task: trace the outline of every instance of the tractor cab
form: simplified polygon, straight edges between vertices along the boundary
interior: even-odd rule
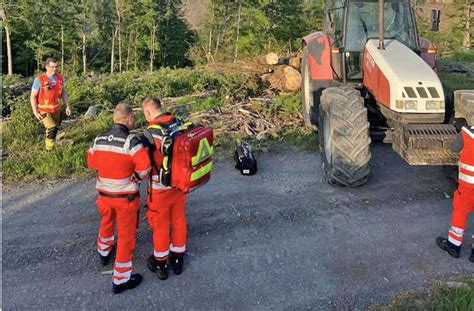
[[[349,80],[362,80],[361,63],[363,50],[368,40],[379,38],[379,4],[377,0],[333,0],[327,2],[325,18],[323,26],[323,32],[327,33],[331,38],[332,50],[338,53],[333,53],[333,68],[339,79],[344,81]],[[384,4],[384,38],[397,40],[414,51],[418,51],[417,40],[417,33],[414,13],[409,0],[386,0]]]

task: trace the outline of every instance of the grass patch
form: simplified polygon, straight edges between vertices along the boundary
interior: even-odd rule
[[[219,98],[214,96],[210,96],[210,97],[199,99],[192,103],[190,106],[189,112],[207,111],[213,109],[215,109],[224,105],[224,101],[223,100]]]
[[[446,93],[462,89],[474,89],[474,74],[467,75],[464,73],[459,73],[451,72],[452,67],[460,64],[469,70],[470,69],[474,71],[474,51],[457,51],[452,53],[449,57],[441,59],[438,62],[439,76],[444,88],[445,92]]]
[[[460,277],[451,282],[437,282],[431,289],[423,291],[410,292],[394,295],[391,299],[390,303],[386,305],[381,305],[370,308],[372,310],[382,311],[415,310],[438,310],[455,311],[474,310],[474,275],[468,275]],[[449,286],[448,283],[463,285],[461,286]]]
[[[77,77],[66,77],[66,85],[76,121],[73,125],[61,126],[61,131],[65,131],[65,137],[57,143],[55,150],[48,152],[44,152],[44,128],[33,116],[29,102],[29,98],[33,77],[6,76],[4,80],[2,99],[2,117],[8,117],[8,121],[2,123],[3,148],[7,154],[3,161],[2,170],[3,181],[7,183],[40,179],[54,179],[91,173],[86,166],[86,151],[96,136],[110,127],[112,123],[110,110],[121,100],[128,100],[134,107],[138,107],[143,98],[150,95],[173,98],[180,97],[176,105],[167,105],[166,110],[186,117],[187,113],[215,109],[222,106],[232,90],[239,90],[239,96],[245,97],[257,94],[260,90],[256,77],[233,73],[219,72],[203,68],[190,68],[178,69],[162,68],[152,74],[145,74],[141,72],[128,72],[120,74],[98,75],[89,78]],[[99,105],[102,112],[95,120],[83,120],[79,117],[92,105]],[[136,129],[147,126],[142,113],[136,113]],[[185,106],[186,111],[176,111],[180,106]],[[196,96],[195,94],[213,94],[202,97]],[[218,144],[228,144],[217,139]]]
[[[63,139],[57,142],[55,149],[49,152],[44,151],[43,132],[42,126],[37,122],[30,118],[27,122],[18,124],[19,120],[14,118],[5,125],[3,133],[4,142],[8,155],[3,161],[2,171],[3,175],[3,180],[5,183],[21,181],[31,181],[39,179],[53,179],[65,177],[86,175],[92,173],[87,169],[86,160],[86,151],[91,145],[95,137],[101,132],[105,131],[112,123],[112,115],[104,111],[94,120],[81,120],[73,127],[67,128]],[[25,128],[19,128],[22,124]]]
[[[463,75],[455,74],[445,74],[440,76],[440,79],[443,85],[445,93],[463,89],[473,89],[474,87],[474,79],[472,78],[467,77]]]
[[[299,93],[294,94],[281,94],[276,96],[273,100],[273,104],[270,105],[269,108],[273,115],[284,112],[284,114],[293,115],[301,111],[302,107],[301,102],[301,97]]]
[[[164,98],[169,97],[169,102],[165,100],[165,110],[175,113],[184,118],[190,113],[219,109],[229,103],[229,96],[235,101],[245,101],[248,97],[260,94],[262,87],[254,76],[246,76],[239,73],[224,73],[201,68],[172,70],[168,68],[163,68],[153,74],[130,72],[119,74],[93,76],[89,78],[71,77],[67,78],[67,87],[76,122],[61,125],[60,131],[66,134],[57,143],[54,151],[44,152],[44,128],[33,116],[29,102],[32,78],[26,79],[16,76],[4,80],[3,100],[8,109],[3,110],[3,115],[9,118],[2,125],[3,147],[7,154],[3,161],[2,174],[5,183],[45,179],[49,180],[73,176],[93,175],[86,166],[86,151],[92,144],[95,137],[109,128],[112,123],[111,109],[118,101],[126,99],[136,108],[146,95],[154,95]],[[257,154],[267,149],[273,152],[285,151],[290,147],[313,151],[317,149],[316,135],[295,122],[295,115],[301,114],[301,100],[299,94],[282,94],[275,97],[271,103],[252,102],[253,108],[260,112],[264,118],[274,119],[277,124],[286,120],[290,124],[284,128],[276,129],[260,140],[241,134],[232,135],[216,133],[215,138],[216,159],[232,159],[237,140],[245,140],[249,142]],[[91,105],[98,105],[101,112],[95,119],[84,120],[80,117]],[[135,127],[137,132],[146,127],[147,123],[142,113],[138,112],[135,119]],[[218,120],[213,126],[219,127]]]

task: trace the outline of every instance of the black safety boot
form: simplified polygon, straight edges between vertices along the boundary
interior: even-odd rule
[[[184,260],[184,253],[177,253],[171,252],[170,257],[170,262],[173,267],[173,271],[175,275],[178,275],[182,273],[182,269]]]
[[[113,292],[114,294],[118,294],[124,291],[125,290],[132,289],[136,287],[141,283],[143,278],[142,277],[140,274],[136,273],[137,274],[132,274],[130,278],[127,282],[124,283],[119,285],[113,284]]]
[[[438,237],[436,240],[438,247],[445,251],[450,255],[455,258],[459,258],[460,254],[460,246],[457,246],[448,241],[447,239],[442,237]]]
[[[165,280],[168,278],[168,274],[167,269],[168,268],[166,260],[162,261],[159,261],[155,259],[154,255],[152,255],[148,258],[147,265],[148,267],[151,272],[156,273],[159,279],[161,280]]]
[[[471,253],[469,260],[469,261],[474,263],[474,248],[472,248]]]
[[[99,252],[100,263],[101,261],[102,266],[106,266],[109,262],[113,255],[114,249],[115,251],[115,245],[111,250],[107,256],[102,256]]]

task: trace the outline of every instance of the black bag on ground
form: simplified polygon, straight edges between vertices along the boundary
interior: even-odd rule
[[[236,169],[240,170],[242,175],[254,175],[257,170],[257,162],[251,150],[251,146],[247,143],[242,141],[238,143],[237,147],[234,153],[235,167]]]

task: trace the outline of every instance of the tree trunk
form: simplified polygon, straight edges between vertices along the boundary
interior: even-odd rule
[[[211,8],[212,16],[209,33],[208,47],[207,56],[206,54],[208,63],[211,61],[212,55],[211,51],[212,49],[212,30],[214,21],[214,17],[213,8]]]
[[[127,46],[127,50],[126,65],[126,69],[124,70],[128,71],[129,69],[130,52],[131,50],[132,33],[133,32],[130,32],[128,37]]]
[[[216,46],[214,54],[216,56],[218,53],[219,48],[222,40],[223,43],[225,39],[225,34],[228,21],[230,17],[228,14],[228,10],[229,6],[227,5],[225,8],[222,27],[218,27],[224,31],[218,33],[217,39],[216,42]]]
[[[115,66],[114,62],[114,58],[115,42],[115,38],[117,35],[118,27],[116,27],[115,30],[112,35],[113,35],[112,38],[111,56],[111,73],[115,72],[114,71],[114,66]]]
[[[118,47],[119,65],[119,71],[121,74],[122,70],[122,50],[121,29],[121,17],[122,16],[118,15]]]
[[[86,36],[85,32],[83,33],[82,51],[83,69],[83,75],[85,76],[87,73],[87,65],[86,48]]]
[[[238,18],[237,27],[236,40],[234,54],[234,64],[237,60],[238,52],[238,42],[240,33],[240,29],[241,11],[241,0],[239,0]]]
[[[61,72],[64,72],[64,26],[61,26]]]
[[[6,41],[7,47],[8,71],[8,75],[12,75],[13,73],[12,53],[11,48],[10,29],[6,24],[5,24]]]
[[[121,7],[120,2],[119,0],[115,0],[115,7],[117,16],[117,20],[118,40],[118,46],[119,66],[119,72],[122,72],[122,54],[121,35]]]
[[[150,60],[150,71],[153,72],[154,67],[155,49],[155,28],[154,24],[152,29],[151,36],[151,43]]]
[[[466,16],[466,21],[464,34],[463,43],[463,48],[469,50],[470,50],[471,45],[470,26],[471,12],[474,4],[469,2],[467,3],[466,4],[466,10],[465,8]]]
[[[12,75],[13,73],[12,55],[11,48],[10,29],[8,25],[8,20],[7,22],[4,10],[0,10],[0,16],[3,20],[6,37],[7,51],[8,73],[8,75]]]
[[[137,67],[137,34],[135,34],[134,41],[134,70],[135,70],[139,69]]]
[[[74,52],[72,55],[72,68],[74,75],[76,72],[76,63],[77,61],[76,59],[77,55],[76,57],[76,52]],[[77,46],[75,44],[74,47],[74,51],[76,51]]]

